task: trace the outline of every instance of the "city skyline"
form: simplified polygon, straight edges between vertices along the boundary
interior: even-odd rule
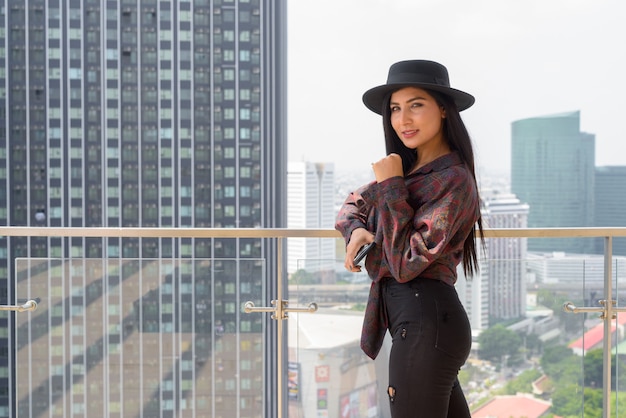
[[[0,9],[0,149],[0,219],[8,226],[25,226],[40,232],[50,227],[179,228],[281,229],[287,222],[287,175],[287,113],[309,116],[304,123],[294,123],[290,145],[309,138],[324,154],[313,162],[326,162],[329,155],[340,154],[341,162],[327,164],[342,170],[354,160],[367,170],[371,161],[360,150],[379,152],[365,136],[381,131],[377,117],[366,113],[356,94],[356,107],[326,94],[324,108],[355,136],[349,138],[307,104],[287,102],[287,0],[124,0],[103,3],[99,0],[15,0]],[[280,389],[288,357],[301,361],[299,394],[311,393],[311,408],[339,413],[339,405],[377,407],[388,399],[376,364],[364,362],[358,343],[340,346],[341,356],[311,351],[307,357],[300,340],[294,348],[286,340],[282,320],[309,300],[319,304],[321,313],[331,312],[322,337],[338,345],[330,331],[343,336],[359,333],[358,321],[335,322],[359,312],[363,296],[349,284],[327,289],[328,300],[318,286],[294,289],[283,274],[287,265],[282,241],[269,238],[193,238],[44,236],[15,236],[0,242],[0,303],[22,303],[22,297],[37,298],[37,312],[3,315],[0,319],[0,415],[111,416],[214,416],[275,416],[287,403]],[[413,4],[380,0],[349,1],[316,5],[324,14],[308,37],[333,35],[331,24],[351,6],[351,19],[369,21],[373,18],[402,23],[399,11],[438,13],[436,3]],[[338,61],[319,81],[349,80],[353,72],[365,72]],[[366,86],[381,82],[388,64],[374,54]],[[370,31],[385,42],[404,43],[399,33],[381,32],[383,25]],[[436,33],[416,24],[415,39],[426,39],[436,47]],[[364,117],[352,118],[346,109],[359,109],[377,128],[362,133]],[[458,20],[457,35],[475,18],[465,5],[457,17],[469,12],[467,22]],[[348,61],[359,51],[337,42],[336,46]],[[310,49],[311,69],[334,56],[328,49],[320,62]],[[386,4],[385,13],[377,15],[371,7]],[[374,384],[363,388],[363,371]],[[294,96],[306,98],[302,88],[294,88]],[[466,89],[467,79],[455,80],[454,84]],[[341,267],[335,279],[342,282],[346,273]],[[306,87],[318,93],[315,78]],[[281,284],[291,287],[290,295],[281,290]],[[318,125],[326,136],[314,136]],[[588,1],[572,2],[574,10]],[[341,390],[327,382],[342,382]],[[347,303],[357,310],[345,313]],[[289,4],[296,11],[303,2]],[[298,46],[297,35],[288,44]]]
[[[461,1],[349,0],[338,2],[320,0],[314,9],[301,2],[289,3],[289,161],[310,160],[334,161],[338,172],[351,168],[368,168],[371,162],[383,156],[382,125],[379,117],[366,109],[360,100],[364,91],[385,81],[389,64],[399,60],[421,58],[438,60],[449,68],[451,84],[476,96],[476,105],[462,113],[476,147],[477,167],[501,171],[510,168],[511,122],[540,115],[581,111],[581,130],[595,133],[597,140],[596,165],[626,165],[626,157],[615,152],[625,138],[621,126],[621,109],[615,92],[626,91],[626,53],[615,48],[615,39],[626,39],[626,27],[619,21],[626,11],[626,4],[617,0],[597,1],[593,0],[504,2],[485,0],[469,3]],[[324,32],[314,30],[320,21],[324,22]]]

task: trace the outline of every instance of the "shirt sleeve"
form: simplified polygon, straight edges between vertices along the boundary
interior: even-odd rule
[[[336,218],[335,229],[339,231],[347,244],[349,241],[353,230],[360,228],[364,228],[368,229],[368,225],[371,225],[375,217],[370,216],[373,209],[372,205],[365,202],[361,194],[374,184],[374,182],[362,186],[348,195],[348,196],[341,207]]]
[[[382,234],[382,248],[383,256],[391,274],[398,282],[406,282],[412,280],[441,257],[453,251],[458,252],[466,238],[468,227],[470,231],[475,221],[476,195],[473,181],[461,170],[448,170],[433,175],[425,190],[421,189],[419,193],[425,200],[412,206],[409,201],[409,191],[403,177],[394,177],[374,185],[364,192],[362,198],[378,209],[378,234]]]

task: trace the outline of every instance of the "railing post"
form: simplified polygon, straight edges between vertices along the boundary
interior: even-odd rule
[[[600,313],[600,317],[604,322],[603,351],[603,418],[609,418],[611,415],[611,386],[612,376],[611,372],[612,368],[612,321],[615,320],[618,312],[626,312],[626,307],[616,307],[616,302],[612,296],[613,287],[612,280],[612,236],[605,236],[604,269],[604,295],[605,299],[598,301],[603,307],[576,307],[572,302],[567,302],[563,305],[563,309],[568,312],[575,313],[585,313],[596,312]]]
[[[284,374],[283,367],[283,358],[285,354],[283,348],[284,343],[283,338],[283,311],[284,307],[283,302],[283,259],[283,240],[286,238],[277,238],[277,286],[276,307],[277,327],[277,349],[278,347],[277,359],[277,418],[284,418],[283,411],[284,402],[283,393]]]
[[[606,311],[604,321],[604,363],[603,378],[604,382],[603,387],[603,418],[607,418],[611,416],[611,361],[612,337],[611,324],[615,315],[613,312],[614,303],[612,295],[612,236],[606,236],[604,248],[605,252],[604,259],[605,263],[604,270],[605,278],[604,282],[605,292],[605,307]]]

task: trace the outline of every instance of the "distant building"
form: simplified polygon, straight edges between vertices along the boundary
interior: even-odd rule
[[[288,188],[287,199],[288,205],[287,227],[291,229],[333,229],[335,220],[334,201],[334,163],[289,162],[287,177]],[[309,269],[334,268],[336,253],[336,240],[329,238],[288,238],[288,272],[292,273],[300,269]]]
[[[497,322],[524,317],[526,308],[526,274],[524,261],[526,257],[527,245],[527,238],[486,238],[486,251],[485,257],[481,257],[481,269],[479,275],[470,280],[459,280],[457,286],[474,330],[479,330],[485,329]],[[482,213],[485,228],[526,228],[529,210],[528,204],[522,203],[513,194],[495,194],[484,197]],[[478,250],[482,251],[479,244]]]
[[[626,166],[603,166],[596,167],[595,176],[594,201],[595,205],[594,213],[595,217],[595,226],[600,227],[626,227]],[[620,238],[618,237],[613,239],[613,254],[620,255],[626,255],[626,238]],[[596,253],[600,254],[604,254],[604,239],[598,239],[596,245]]]
[[[527,248],[527,238],[487,238],[488,258],[485,262],[488,264],[489,290],[489,311],[490,323],[523,317],[526,310],[526,274],[525,263]],[[485,224],[488,228],[526,228],[529,214],[529,205],[521,202],[513,195],[501,195],[501,196],[484,201],[483,215]]]
[[[588,227],[594,225],[593,202],[594,195],[595,135],[580,131],[580,111],[530,118],[512,122],[511,192],[529,205],[528,228]],[[575,239],[528,239],[528,249],[532,251],[562,251],[580,253],[590,253],[593,249],[593,240]]]
[[[334,312],[318,312],[314,314],[292,313],[288,322],[289,332],[289,400],[290,416],[315,417],[347,417],[352,418],[389,416],[387,388],[387,374],[388,354],[383,349],[376,361],[371,361],[362,351],[359,345],[363,314],[353,312],[338,313]]]
[[[533,253],[529,252],[527,258],[527,268],[532,274],[537,284],[544,288],[552,286],[561,289],[581,289],[585,287],[603,290],[604,284],[604,255],[584,254],[575,254],[559,252],[541,253]],[[613,260],[613,273],[614,279],[621,283],[626,279],[626,257],[616,256]]]
[[[605,323],[600,323],[585,332],[583,336],[570,343],[568,346],[576,354],[580,356],[584,355],[590,350],[603,348]],[[624,342],[624,333],[626,325],[626,315],[622,314],[618,314],[615,321],[610,324],[612,339],[611,343],[614,351],[620,354],[624,354],[623,347],[622,345],[622,351],[614,350],[619,344]]]

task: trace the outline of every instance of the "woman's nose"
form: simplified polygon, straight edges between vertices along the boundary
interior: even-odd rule
[[[402,122],[406,122],[411,120],[411,112],[407,110],[401,110],[400,119]]]

